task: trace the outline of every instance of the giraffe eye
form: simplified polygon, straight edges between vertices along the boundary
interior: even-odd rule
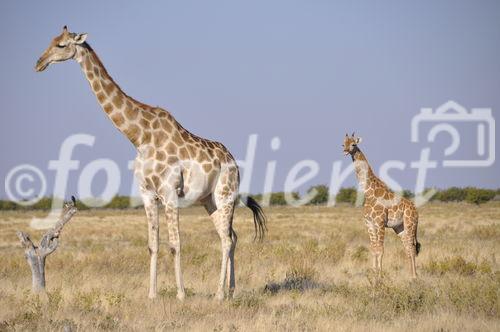
[[[67,46],[63,44],[57,44],[56,46],[59,48],[64,48]]]

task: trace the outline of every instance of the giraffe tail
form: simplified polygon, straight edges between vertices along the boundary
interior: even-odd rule
[[[244,198],[243,202],[252,212],[254,221],[255,233],[254,242],[257,238],[262,241],[267,230],[267,225],[266,227],[267,219],[262,208],[257,202],[256,200],[249,196]]]

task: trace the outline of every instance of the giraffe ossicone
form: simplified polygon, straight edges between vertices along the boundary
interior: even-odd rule
[[[148,221],[148,246],[150,254],[150,279],[149,298],[155,298],[157,291],[157,265],[159,245],[159,203],[163,203],[168,228],[169,242],[174,259],[175,275],[178,292],[177,297],[182,300],[185,296],[181,267],[181,243],[179,233],[179,222],[178,207],[187,203],[201,202],[211,216],[221,241],[222,251],[221,272],[216,295],[217,299],[224,299],[226,283],[231,297],[235,287],[234,264],[234,254],[237,237],[232,225],[235,205],[238,199],[239,179],[239,171],[235,159],[223,144],[196,136],[181,126],[168,111],[142,103],[125,94],[113,80],[96,54],[87,42],[87,34],[70,33],[65,25],[61,34],[54,38],[36,63],[35,71],[44,71],[50,64],[73,59],[79,63],[101,107],[117,129],[125,135],[137,149],[134,172],[140,184],[140,189]],[[253,212],[256,233],[263,235],[266,229],[266,219],[260,206],[256,201],[249,197],[244,202]]]

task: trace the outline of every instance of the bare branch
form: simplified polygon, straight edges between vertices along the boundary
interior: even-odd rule
[[[77,209],[75,205],[75,201],[71,202],[69,202],[65,204],[62,217],[61,218],[56,224],[53,229],[46,233],[47,234],[52,234],[52,238],[56,238],[59,237],[59,234],[64,226],[73,216],[77,211]]]
[[[44,257],[49,255],[57,249],[59,243],[57,237],[55,237],[49,242],[47,246],[42,247],[41,245],[39,249],[40,255],[40,256]]]
[[[16,233],[21,242],[21,245],[27,250],[34,250],[35,248],[35,247],[28,234],[24,232],[19,231]]]
[[[76,213],[77,209],[76,209],[74,197],[72,197],[72,202],[65,203],[61,218],[56,224],[53,229],[50,230],[45,233],[40,243],[39,247],[40,255],[44,257],[50,254],[55,251],[58,245],[58,241],[57,240],[64,226],[72,217]]]

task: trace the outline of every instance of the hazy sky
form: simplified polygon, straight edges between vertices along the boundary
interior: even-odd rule
[[[110,158],[119,165],[123,181],[119,191],[128,195],[132,176],[126,164],[135,157],[134,147],[111,124],[97,103],[79,67],[74,61],[52,65],[44,73],[35,73],[33,68],[37,59],[65,23],[73,32],[88,32],[88,41],[98,54],[111,75],[126,93],[143,102],[167,108],[183,126],[200,136],[223,142],[239,160],[245,158],[249,135],[258,134],[251,191],[263,191],[265,169],[268,161],[276,160],[275,190],[281,190],[289,170],[301,160],[310,159],[319,163],[319,173],[302,187],[330,182],[333,161],[342,161],[342,170],[352,162],[342,155],[341,146],[344,133],[354,131],[364,138],[361,146],[376,171],[386,160],[401,160],[406,166],[404,170],[391,170],[390,175],[405,188],[414,189],[416,174],[409,162],[419,160],[421,148],[431,147],[431,159],[441,161],[451,138],[445,134],[438,135],[436,142],[411,143],[410,120],[424,107],[435,108],[451,99],[468,108],[489,107],[497,120],[500,107],[500,1],[494,1],[246,1],[157,1],[138,2],[88,1],[0,1],[0,73],[1,120],[0,141],[2,154],[0,175],[3,179],[14,166],[26,163],[34,165],[44,173],[50,193],[54,180],[54,171],[48,169],[48,161],[57,159],[62,141],[72,134],[83,133],[95,136],[94,147],[76,147],[72,158],[81,161],[79,169],[70,172],[68,190],[73,192],[83,168],[95,158]],[[498,161],[493,166],[482,168],[437,168],[429,171],[426,185],[439,187],[475,185],[485,187],[500,187],[500,167]],[[475,123],[461,125],[460,157],[474,159],[477,138]],[[280,148],[274,152],[270,147],[273,137],[280,137]],[[94,183],[96,194],[105,178],[101,173]],[[344,185],[352,185],[355,179],[351,175]],[[6,189],[2,187],[0,196],[4,198]]]

